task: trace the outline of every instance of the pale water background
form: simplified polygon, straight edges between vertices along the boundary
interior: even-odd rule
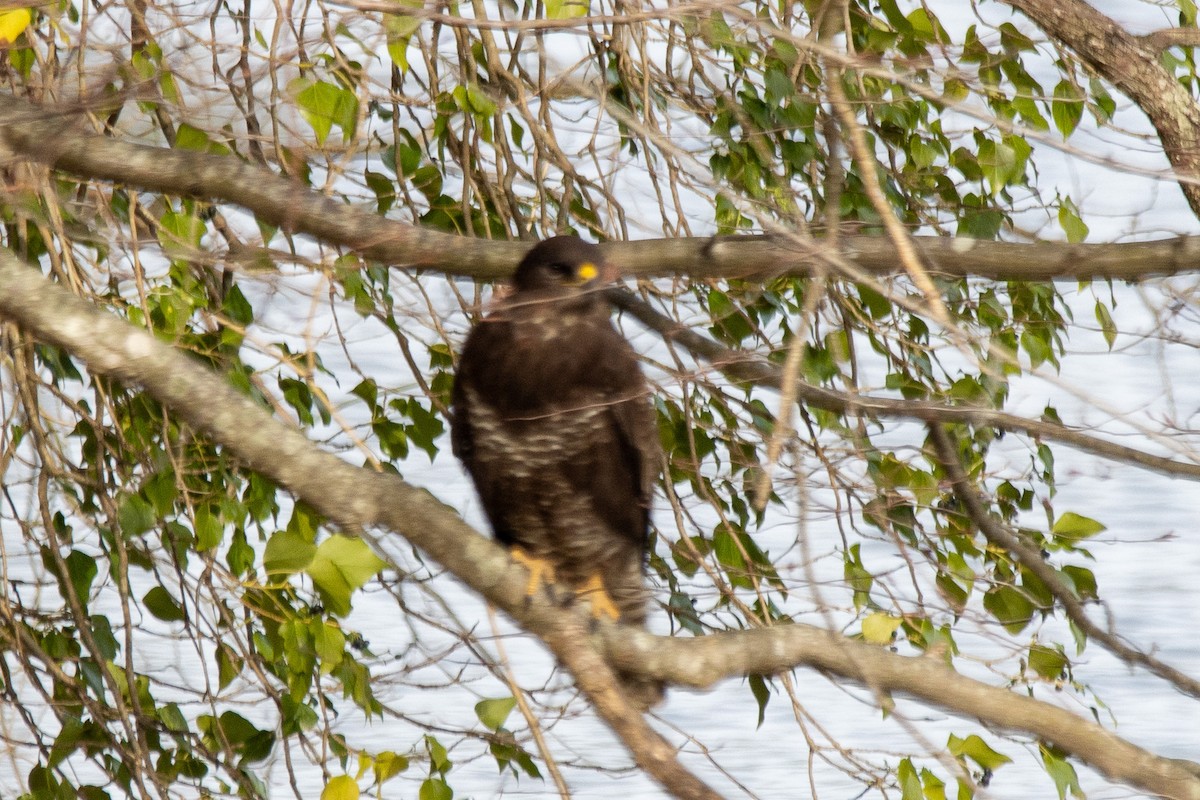
[[[1200,485],[1116,464],[1056,444],[1059,514],[1069,509],[1104,522],[1109,529],[1087,544],[1097,559],[1091,564],[1117,631],[1192,676],[1200,675]],[[1092,329],[1091,288],[1073,298],[1077,321],[1063,365],[1062,384],[1084,392],[1084,399],[1038,378],[1021,379],[1008,410],[1036,417],[1050,400],[1068,424],[1100,427],[1134,445],[1163,450],[1095,406],[1096,400],[1134,419],[1171,422],[1189,435],[1179,437],[1192,452],[1200,448],[1200,298],[1193,278],[1158,283],[1170,291],[1114,286],[1119,337],[1113,353]],[[684,746],[683,761],[730,798],[744,793],[679,732],[693,734],[751,797],[774,798],[811,797],[808,751],[789,704],[776,694],[759,729],[755,704],[743,682],[731,679],[710,692],[672,691],[656,723],[669,740]],[[902,700],[894,717],[885,720],[866,691],[839,686],[808,670],[796,672],[797,693],[804,708],[837,741],[881,763],[895,764],[904,754],[943,747],[948,734],[978,733],[1017,762],[1001,768],[979,796],[1017,799],[1057,796],[1031,745],[1025,751],[969,722]],[[1089,152],[1114,162],[1097,164],[1053,156],[1047,144],[1041,147],[1039,186],[1059,185],[1083,208],[1095,242],[1200,231],[1174,185],[1158,180],[1165,163],[1153,146],[1142,150],[1103,132],[1079,140]],[[1093,644],[1077,662],[1078,675],[1107,707],[1100,720],[1123,736],[1161,755],[1200,761],[1200,704],[1140,670],[1130,670]],[[553,796],[553,784],[499,775],[483,745],[473,741],[456,750],[450,780],[460,798]],[[489,677],[458,694],[378,687],[385,699],[411,717],[435,724],[471,725],[476,696],[501,696],[507,691]],[[556,722],[549,734],[555,756],[601,764],[630,763],[627,754],[603,726],[586,714]],[[401,658],[407,640],[394,597],[370,590],[357,597],[352,626],[362,632],[375,652]],[[459,508],[482,530],[477,503],[448,451],[428,468],[419,453],[404,466],[406,478]],[[614,777],[578,769],[567,772],[577,798],[658,798],[663,793],[647,779],[635,773]],[[196,655],[167,637],[148,636],[139,646],[138,659],[188,686],[196,681]],[[410,725],[376,721],[366,724],[348,714],[340,728],[353,745],[406,752],[416,738]],[[304,288],[316,279],[297,275],[268,307],[264,327],[295,331],[310,309]],[[514,633],[504,639],[513,669],[522,685],[541,686],[552,667],[543,651],[526,636]],[[840,581],[840,564],[829,556],[839,543],[831,521],[814,514],[805,526],[819,581]],[[377,331],[355,329],[356,355],[368,373],[383,375],[400,359],[393,342]],[[862,786],[817,761],[811,776],[818,797],[849,800],[862,794]],[[488,612],[475,596],[443,580],[439,587],[460,619],[488,631]],[[1167,18],[1138,3],[1095,3],[1139,31],[1165,26]],[[1092,800],[1140,796],[1080,769],[1081,784]],[[1171,308],[1180,340],[1169,344],[1137,333],[1154,330],[1153,313]],[[384,786],[383,797],[415,797],[422,764],[415,762],[409,772]],[[276,798],[294,793],[280,756],[264,767]],[[11,797],[16,775],[28,770],[19,760],[0,766],[0,797]],[[317,799],[323,782],[316,768],[298,772],[300,796]],[[762,534],[766,546],[794,538],[797,530],[782,521]],[[957,21],[946,4],[933,4],[947,26],[971,24],[966,3]],[[1016,437],[1008,437],[1014,471],[1029,459]],[[326,349],[326,363],[339,376],[349,375],[335,347]],[[1069,691],[1051,697],[1086,715],[1088,706]],[[898,718],[908,715],[927,740],[917,744]],[[236,709],[269,725],[267,709]],[[1124,125],[1144,130],[1138,114],[1125,111]],[[954,774],[946,766],[928,761],[944,779]],[[1046,524],[1035,512],[1026,522],[1033,527]],[[804,591],[798,568],[788,579]],[[509,723],[519,733],[524,725],[515,713]],[[642,335],[638,346],[649,351],[654,343]],[[815,613],[802,621],[821,624]],[[342,376],[345,391],[355,382]]]

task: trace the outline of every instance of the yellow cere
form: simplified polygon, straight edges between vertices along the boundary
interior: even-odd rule
[[[598,269],[595,264],[589,262],[585,262],[578,267],[577,274],[580,279],[584,281],[588,281],[594,279],[598,274]]]

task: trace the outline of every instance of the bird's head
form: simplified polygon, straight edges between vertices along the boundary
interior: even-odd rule
[[[558,236],[539,242],[525,256],[518,267],[513,280],[516,291],[551,295],[559,297],[576,296],[599,296],[596,290],[615,278],[614,272],[604,260],[598,247],[572,236]]]

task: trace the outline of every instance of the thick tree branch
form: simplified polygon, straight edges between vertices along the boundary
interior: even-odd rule
[[[531,603],[524,590],[528,573],[509,558],[506,550],[468,527],[452,509],[395,476],[358,468],[316,448],[299,430],[280,424],[267,410],[233,388],[222,376],[156,340],[153,335],[99,310],[45,278],[0,247],[0,317],[8,318],[38,339],[55,344],[87,362],[93,371],[143,388],[177,416],[206,434],[252,469],[283,486],[344,529],[374,539],[369,527],[380,526],[400,533],[543,640],[572,674],[599,714],[622,739],[640,766],[678,797],[710,800],[719,796],[679,764],[674,748],[653,730],[616,687],[616,678],[586,637],[586,618],[565,612],[544,598]]]
[[[959,674],[937,656],[901,657],[879,646],[851,640],[804,624],[713,634],[697,639],[655,637],[640,631],[612,630],[604,632],[615,664],[622,669],[638,668],[653,676],[701,686],[732,672],[773,673],[801,663],[831,676],[861,684],[878,693],[904,695],[957,714],[970,716],[1003,728],[1022,731],[1063,748],[1112,779],[1170,799],[1200,798],[1200,764],[1156,756],[1126,741],[1110,731],[1071,712],[1018,693],[997,689]]]
[[[1200,110],[1188,87],[1175,78],[1161,63],[1159,47],[1151,39],[1133,35],[1084,0],[1004,0],[1020,11],[1056,41],[1071,49],[1093,71],[1111,83],[1133,101],[1147,115],[1158,134],[1166,154],[1177,174],[1181,177],[1180,186],[1194,213],[1200,215]]]
[[[452,509],[396,476],[363,470],[315,447],[300,431],[284,425],[218,375],[142,330],[98,310],[0,249],[0,314],[43,341],[55,344],[87,362],[93,371],[142,387],[166,407],[255,470],[283,486],[347,531],[369,531],[375,525],[399,533],[546,643],[570,669],[599,712],[633,750],[642,767],[682,797],[708,797],[710,791],[679,767],[671,747],[612,693],[611,675],[582,642],[582,618],[542,597],[526,598],[524,569],[511,561],[503,548],[469,528]],[[657,637],[638,630],[602,626],[598,635],[615,666],[677,683],[703,687],[730,675],[768,674],[807,665],[884,692],[902,692],[925,702],[1007,729],[1024,731],[1060,746],[1112,778],[1165,797],[1200,800],[1200,772],[1140,749],[1092,722],[1045,703],[963,677],[933,657],[904,657],[801,624],[692,638]]]
[[[87,179],[106,180],[169,194],[221,200],[249,209],[260,221],[360,251],[366,258],[383,263],[484,279],[508,277],[527,247],[520,243],[471,239],[414,227],[336,202],[293,180],[233,157],[134,144],[99,135],[72,121],[81,109],[46,108],[0,93],[0,161],[5,151]],[[1012,243],[920,236],[913,238],[923,262],[934,276],[960,277],[973,275],[1010,280],[1105,278],[1125,280],[1193,272],[1200,268],[1200,238],[1180,237],[1162,241],[1114,244]],[[811,274],[812,255],[770,235],[620,242],[603,244],[606,256],[628,274],[644,277],[685,275],[704,280],[756,275]],[[893,242],[888,238],[840,233],[838,253],[871,275],[892,275],[901,272]]]

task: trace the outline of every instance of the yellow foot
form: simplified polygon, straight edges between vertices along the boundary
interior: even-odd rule
[[[537,593],[540,586],[544,585],[548,587],[555,582],[555,573],[553,565],[550,561],[533,555],[519,547],[514,547],[509,551],[513,559],[527,568],[530,573],[526,588],[526,596],[531,598]]]
[[[604,617],[608,617],[611,621],[615,622],[619,620],[620,614],[619,610],[605,588],[599,573],[594,573],[576,592],[577,596],[586,597],[589,601],[591,613],[594,619],[599,620]]]

